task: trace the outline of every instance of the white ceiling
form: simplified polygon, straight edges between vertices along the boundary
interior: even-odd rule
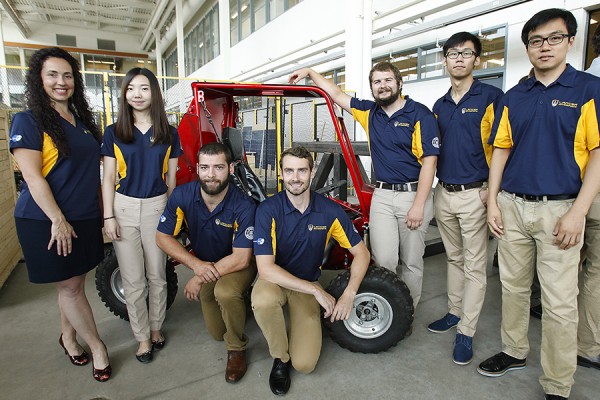
[[[140,37],[140,41],[148,29],[155,12],[174,12],[175,9],[157,10],[156,0],[11,0],[0,0],[5,18],[10,18],[19,28],[26,38],[31,32],[31,26],[41,22],[46,23],[81,27],[90,29],[132,34]],[[168,15],[163,15],[163,20],[171,20]],[[170,2],[158,1],[162,5]]]

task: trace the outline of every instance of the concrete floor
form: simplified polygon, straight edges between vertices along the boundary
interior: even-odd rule
[[[88,275],[87,290],[101,336],[109,348],[114,377],[105,383],[98,383],[91,377],[91,366],[75,367],[69,363],[57,342],[60,334],[60,324],[55,290],[52,285],[35,285],[28,283],[25,265],[19,264],[0,293],[0,399],[246,399],[275,398],[268,388],[268,377],[272,364],[265,342],[252,316],[248,318],[247,333],[250,338],[248,372],[241,382],[234,385],[225,383],[224,374],[226,354],[223,343],[213,341],[206,332],[198,304],[187,301],[181,292],[190,274],[186,268],[178,267],[180,289],[176,301],[168,312],[164,327],[169,342],[151,364],[143,365],[134,358],[136,347],[128,323],[113,316],[100,301],[95,291],[93,274]],[[427,331],[426,325],[446,313],[445,254],[426,257],[423,296],[416,311],[413,335],[386,352],[378,354],[355,354],[343,349],[326,337],[317,370],[307,376],[293,371],[291,388],[286,399],[452,399],[528,400],[545,398],[537,379],[541,373],[539,357],[541,322],[531,319],[529,338],[532,350],[525,370],[511,372],[500,378],[486,378],[476,372],[477,363],[501,350],[499,329],[501,304],[498,271],[489,264],[486,301],[474,343],[475,354],[473,362],[467,366],[458,366],[450,360],[455,331],[436,335]],[[571,399],[598,399],[600,371],[578,367]]]

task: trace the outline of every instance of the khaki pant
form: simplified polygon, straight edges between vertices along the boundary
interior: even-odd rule
[[[131,328],[137,341],[144,341],[150,339],[150,330],[156,331],[161,329],[165,317],[167,293],[166,274],[166,255],[156,244],[155,239],[158,222],[166,204],[167,198],[166,194],[152,198],[142,199],[129,197],[115,192],[114,213],[120,228],[120,240],[113,242],[120,270]]]
[[[417,192],[400,192],[382,189],[375,189],[370,210],[370,240],[373,258],[377,264],[400,275],[401,279],[407,284],[416,308],[421,296],[424,263],[423,258],[425,247],[425,236],[430,222],[433,216],[433,201],[431,191],[425,205],[423,222],[420,228],[411,231],[406,225],[406,216],[413,204]]]
[[[247,347],[248,339],[244,333],[246,317],[246,307],[244,295],[254,280],[256,273],[255,263],[251,263],[251,265],[245,269],[222,276],[218,281],[202,285],[200,296],[202,312],[207,329],[211,336],[216,340],[224,340],[227,350],[241,351]]]
[[[473,189],[457,192],[449,192],[438,184],[435,190],[434,200],[436,221],[443,242],[447,257],[447,271],[448,307],[451,314],[461,317],[457,327],[458,332],[467,336],[474,336],[485,296],[487,278],[486,274],[488,233],[487,226],[487,209],[480,200],[479,189]]]
[[[320,355],[322,342],[320,306],[314,296],[287,289],[273,283],[263,280],[259,277],[252,290],[252,307],[256,320],[268,343],[270,354],[273,358],[278,358],[285,362],[291,359],[292,365],[296,370],[305,373],[311,373],[316,366]],[[286,325],[283,308],[287,303],[289,318],[289,328],[286,332]]]
[[[595,197],[587,216],[585,233],[584,238],[585,252],[587,260],[584,267],[583,274],[583,279],[580,284],[581,290],[579,297],[578,353],[588,358],[600,356],[600,194]]]
[[[527,358],[529,351],[528,332],[531,283],[536,266],[542,293],[542,328],[541,363],[544,373],[540,378],[540,382],[545,392],[568,397],[574,381],[573,376],[576,369],[577,345],[576,341],[578,317],[577,308],[577,286],[579,254],[582,243],[567,250],[562,250],[553,243],[554,239],[552,232],[557,222],[571,207],[574,200],[529,202],[502,191],[498,197],[498,204],[502,213],[505,234],[499,242],[499,269],[502,286],[502,322],[501,333],[504,353],[519,359]],[[537,265],[533,264],[537,254]]]

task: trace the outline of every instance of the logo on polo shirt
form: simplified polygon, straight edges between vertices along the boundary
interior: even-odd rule
[[[217,218],[216,220],[215,218],[215,224],[221,226],[228,228],[232,228],[233,226],[233,224],[222,221],[221,220]]]
[[[22,140],[22,135],[13,135],[15,136],[11,136],[10,141],[13,142],[17,142]]]
[[[165,215],[163,215],[165,214],[161,215],[160,220],[161,223],[164,223],[166,220],[167,219]]]
[[[253,238],[254,228],[255,227],[251,226],[247,228],[244,233],[246,238],[249,240],[252,240]]]
[[[477,113],[478,111],[478,109],[476,108],[462,108],[462,114],[469,113]]]
[[[394,127],[410,127],[410,124],[408,123],[404,123],[396,121],[394,123]]]
[[[553,107],[560,106],[562,106],[572,108],[577,108],[578,106],[578,104],[564,101],[561,101],[557,99],[553,99],[551,104],[552,104]]]
[[[436,137],[432,139],[432,146],[436,148],[439,148],[439,139],[440,138]]]
[[[258,238],[258,239],[253,241],[253,242],[259,244],[257,245],[261,245],[264,244],[265,240],[264,238]]]
[[[85,131],[84,129],[84,133],[90,135],[88,134],[92,134],[91,131],[86,129]]]
[[[321,226],[310,224],[308,225],[308,229],[309,231],[318,230],[326,230],[327,228],[327,226]]]

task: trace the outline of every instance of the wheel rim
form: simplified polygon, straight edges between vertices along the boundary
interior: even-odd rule
[[[371,339],[376,338],[386,333],[392,324],[393,318],[393,311],[389,302],[383,297],[374,293],[360,293],[355,298],[353,309],[348,320],[343,321],[346,327],[354,336],[364,339]]]
[[[127,304],[124,296],[124,291],[121,277],[119,268],[117,268],[112,272],[110,281],[111,289],[114,295],[124,304]]]

